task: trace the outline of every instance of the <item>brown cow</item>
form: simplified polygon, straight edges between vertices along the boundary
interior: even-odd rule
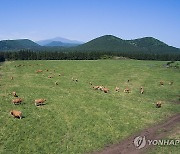
[[[117,88],[116,86],[115,91],[119,92],[120,88],[118,86]]]
[[[103,86],[99,86],[98,90],[104,91],[104,87]]]
[[[93,89],[98,90],[99,88],[99,86],[93,86]]]
[[[169,85],[172,85],[173,83],[173,81],[169,82]]]
[[[75,80],[72,76],[72,79],[73,81],[78,82],[78,81],[77,77]]]
[[[127,89],[124,89],[125,94],[126,93],[130,93],[130,89],[129,88],[125,88]]]
[[[44,71],[41,70],[37,70],[36,73],[40,73]]]
[[[17,99],[13,99],[12,102],[14,105],[18,105],[22,103],[20,102],[24,101],[20,98],[15,98]]]
[[[160,85],[164,85],[164,82],[162,81],[160,81]]]
[[[18,97],[15,91],[13,92],[12,93],[12,94],[14,97]]]
[[[45,103],[43,103],[47,100],[45,99],[36,99],[35,102],[36,107],[37,106],[41,105],[45,105]]]
[[[162,104],[162,101],[158,101],[157,103],[156,101],[156,108],[160,108]]]
[[[108,93],[109,91],[109,89],[107,88],[103,88],[104,93]]]
[[[15,110],[11,110],[10,113],[14,118],[18,118],[22,119],[22,112]]]
[[[140,89],[140,93],[143,94],[144,92],[144,88],[142,86]]]

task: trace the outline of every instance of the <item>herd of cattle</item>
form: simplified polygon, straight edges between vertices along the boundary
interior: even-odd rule
[[[18,97],[12,100],[12,103],[15,105],[20,105],[22,103],[23,99],[22,98],[18,98],[19,97],[18,96],[15,91],[13,92],[12,93],[12,94],[14,97]],[[11,110],[10,113],[13,117],[22,119],[22,112],[20,111],[15,110]],[[45,103],[46,99],[37,99],[33,102],[35,102],[35,106],[45,105]]]
[[[15,91],[11,93],[13,94],[11,95],[15,98],[12,101],[13,104],[16,105],[20,105],[22,103],[23,99],[18,97],[18,96]],[[94,90],[99,90],[105,93],[108,93],[110,90],[107,88],[101,85],[102,86],[93,86],[92,82],[88,83],[91,85]],[[17,110],[11,110],[10,113],[13,117],[21,119],[22,117],[22,112]],[[45,104],[46,99],[41,99],[43,98],[34,100],[35,107],[36,106],[46,105]],[[157,108],[160,108],[162,104],[162,101],[157,101],[159,102],[155,102],[157,103],[155,104]],[[139,92],[141,93],[139,94],[144,94],[144,89],[141,85]],[[125,88],[124,91],[124,93],[130,93],[131,91],[129,88]],[[115,91],[118,92],[120,91],[120,88],[119,87],[115,87]],[[165,82],[161,81],[159,83],[160,86],[163,86]],[[71,79],[73,80],[71,81],[78,82],[78,79],[74,78]],[[40,73],[44,71],[42,70],[37,70],[36,73]],[[168,83],[170,84],[168,85],[172,85],[173,83],[173,81],[172,81]],[[48,78],[53,78],[53,76],[48,76]],[[58,83],[56,80],[55,85],[58,85]],[[11,77],[11,80],[14,80],[14,77]],[[127,80],[127,82],[130,82],[130,80]],[[45,70],[48,71],[48,69]],[[61,74],[58,75],[61,76]]]

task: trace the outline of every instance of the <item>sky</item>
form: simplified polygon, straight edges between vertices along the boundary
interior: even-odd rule
[[[9,39],[18,39],[27,38],[35,41],[53,38],[56,37],[63,37],[68,39],[86,42],[100,36],[107,35],[114,35],[123,39],[132,39],[150,36],[158,39],[172,46],[180,48],[180,0],[0,0],[0,40]]]

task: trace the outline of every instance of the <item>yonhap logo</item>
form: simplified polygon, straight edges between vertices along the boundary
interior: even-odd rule
[[[180,144],[180,140],[178,139],[169,139],[165,140],[161,139],[158,140],[154,139],[155,140],[146,139],[144,135],[143,137],[141,136],[137,136],[134,140],[134,144],[137,149],[140,149],[146,146],[146,144],[150,146],[150,145],[157,146],[155,145],[163,146],[168,145],[166,146],[171,145],[172,145],[176,146]]]
[[[141,148],[145,147],[146,143],[145,135],[144,137],[139,136],[134,139],[134,144],[137,149],[141,149]]]

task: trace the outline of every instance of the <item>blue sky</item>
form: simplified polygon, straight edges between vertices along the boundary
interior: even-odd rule
[[[62,37],[75,40],[83,41],[85,42],[97,37],[108,34],[114,35],[123,39],[130,39],[139,38],[147,36],[151,36],[163,41],[168,44],[180,48],[180,0],[0,0],[0,40],[5,39],[11,39],[28,38],[35,41],[45,39],[57,37]]]

